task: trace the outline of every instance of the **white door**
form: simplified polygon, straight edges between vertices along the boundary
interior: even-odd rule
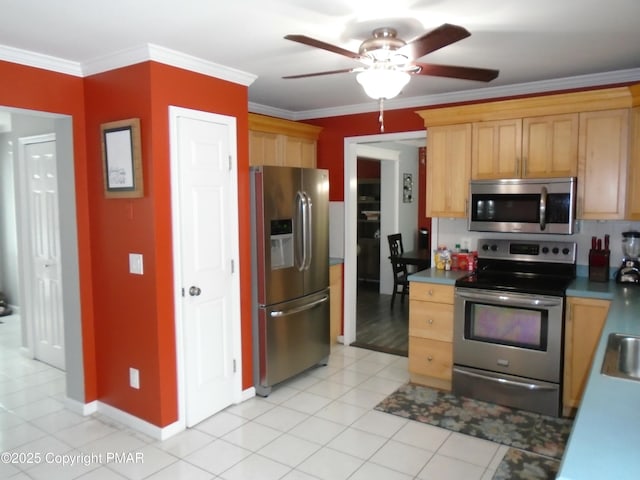
[[[201,112],[186,111],[172,107],[172,112],[179,112],[173,119],[172,127],[176,130],[177,145],[175,150],[179,193],[179,252],[180,264],[176,269],[181,281],[181,318],[183,339],[185,420],[187,426],[192,426],[231,404],[234,399],[236,385],[240,377],[235,360],[236,333],[239,329],[239,283],[237,269],[238,245],[237,208],[237,171],[235,149],[235,119]]]
[[[56,164],[56,143],[54,134],[21,138],[23,168],[25,173],[26,189],[28,193],[27,236],[30,248],[29,252],[30,266],[26,273],[30,293],[24,296],[28,304],[26,310],[26,320],[32,333],[33,353],[35,358],[61,369],[65,369],[64,346],[64,328],[61,273],[57,175]]]

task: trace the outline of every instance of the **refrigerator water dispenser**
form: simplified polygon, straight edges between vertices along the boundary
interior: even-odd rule
[[[294,244],[292,230],[292,219],[286,219],[284,220],[271,220],[271,227],[270,237],[271,249],[271,270],[286,268],[294,267]]]

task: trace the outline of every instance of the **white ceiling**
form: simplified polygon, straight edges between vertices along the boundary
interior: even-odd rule
[[[386,107],[428,105],[444,98],[459,99],[485,97],[567,87],[640,80],[640,0],[249,0],[61,0],[3,0],[0,4],[0,46],[42,54],[84,65],[119,52],[149,44],[155,45],[254,75],[256,79],[249,87],[250,109],[296,119],[323,116],[329,112],[371,111],[377,108],[376,102],[366,97],[352,73],[284,81],[281,76],[356,67],[356,60],[282,39],[287,34],[303,34],[352,51],[378,26],[396,27],[401,38],[409,41],[444,23],[458,24],[469,30],[472,36],[420,58],[422,62],[500,69],[499,77],[488,84],[469,81],[431,77],[414,77],[397,100],[388,101]]]

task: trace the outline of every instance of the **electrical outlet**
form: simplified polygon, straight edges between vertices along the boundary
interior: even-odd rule
[[[141,388],[140,387],[140,383],[139,370],[134,368],[129,368],[129,379],[130,387],[137,389]]]

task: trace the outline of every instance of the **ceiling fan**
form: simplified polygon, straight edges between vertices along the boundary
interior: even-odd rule
[[[407,43],[397,36],[397,31],[389,27],[376,28],[371,37],[363,41],[357,53],[304,35],[285,35],[285,39],[322,49],[360,61],[365,66],[346,69],[287,76],[282,78],[291,79],[343,73],[358,72],[357,79],[370,97],[380,100],[393,98],[399,94],[412,75],[422,75],[455,78],[486,82],[494,79],[500,74],[498,70],[468,67],[422,63],[414,61],[429,53],[459,41],[471,35],[464,27],[445,23],[439,27]]]

